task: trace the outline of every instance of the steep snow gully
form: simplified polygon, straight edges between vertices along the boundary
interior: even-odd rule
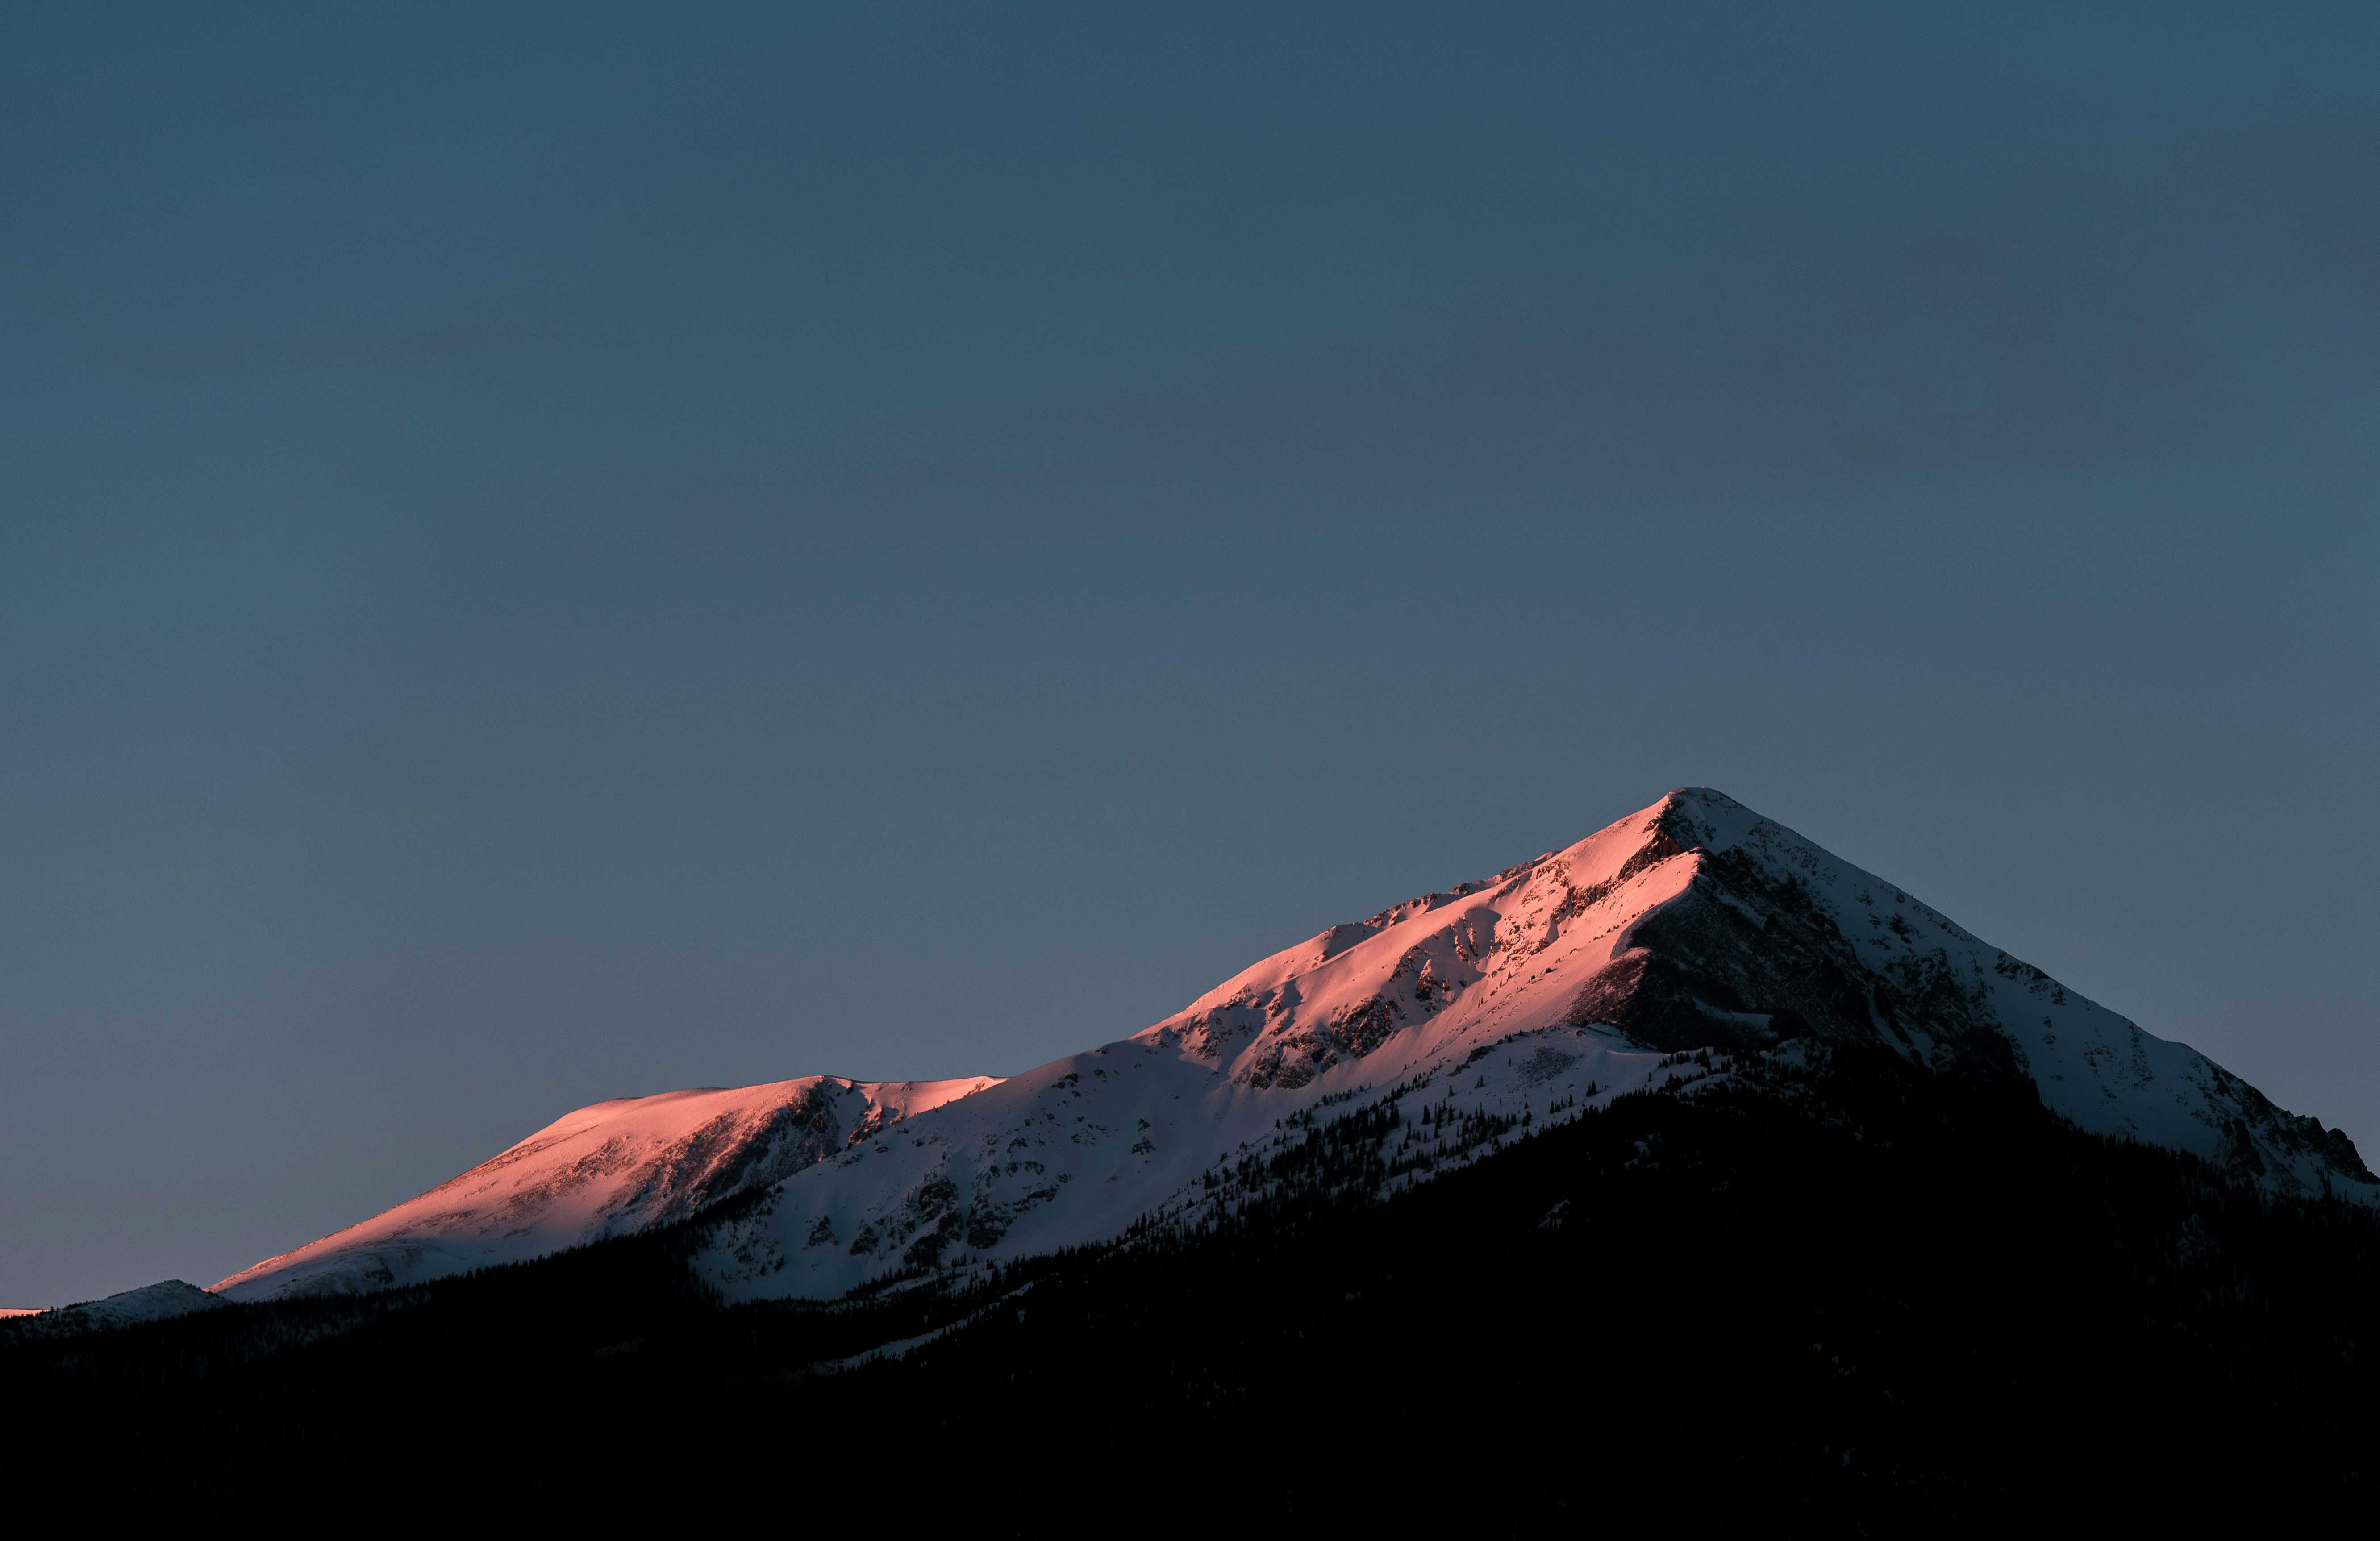
[[[903,1270],[958,1268],[1122,1235],[1136,1224],[1196,1224],[1270,1155],[1353,1113],[1370,1117],[1390,1189],[1476,1159],[1524,1125],[1572,1117],[1618,1095],[1669,1084],[1689,1096],[1744,1054],[1803,1055],[1815,1044],[1879,1044],[1941,1074],[2029,1080],[2048,1108],[2086,1130],[2191,1152],[2280,1194],[2335,1193],[2380,1203],[2380,1186],[2344,1135],[2288,1112],[2192,1049],[2156,1037],[1976,938],[1902,892],[1712,790],[1685,788],[1567,848],[1326,931],[1257,964],[1145,1031],[1010,1078],[864,1085],[825,1077],[609,1102],[577,1111],[420,1198],[213,1285],[233,1300],[370,1290],[533,1256],[683,1218],[726,1195],[764,1191],[710,1234],[697,1267],[728,1298],[826,1297]]]

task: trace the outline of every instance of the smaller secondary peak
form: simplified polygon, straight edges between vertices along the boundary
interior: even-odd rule
[[[101,1299],[34,1314],[26,1328],[44,1334],[79,1332],[133,1326],[222,1307],[226,1302],[178,1278],[123,1292]]]

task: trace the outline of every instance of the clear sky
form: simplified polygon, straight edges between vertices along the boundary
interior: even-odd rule
[[[1341,921],[1570,842],[1681,783],[1713,784],[1898,882],[1997,943],[2380,1150],[2380,1044],[2370,970],[2380,923],[2380,6],[2278,5],[1303,6],[139,6],[15,3],[0,10],[0,1305],[58,1304],[177,1275],[201,1283],[409,1196],[590,1099],[823,1072],[880,1079],[1010,1072],[1139,1028],[1260,955]]]

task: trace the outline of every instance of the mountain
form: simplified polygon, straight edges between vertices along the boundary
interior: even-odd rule
[[[858,1083],[830,1076],[813,1076],[743,1088],[686,1090],[598,1103],[571,1112],[496,1156],[413,1200],[300,1248],[262,1261],[210,1287],[225,1299],[250,1301],[309,1293],[346,1293],[386,1288],[530,1257],[683,1219],[731,1195],[767,1186],[855,1143],[882,1134],[906,1118],[996,1084],[988,1076],[940,1082]]]
[[[2020,1088],[2079,1129],[2187,1152],[2271,1193],[2380,1201],[2380,1186],[2343,1134],[2287,1112],[2196,1051],[2153,1036],[1973,936],[1901,891],[1714,791],[1685,788],[1560,851],[1322,932],[1257,964],[1145,1031],[1002,1081],[929,1083],[893,1119],[858,1110],[881,1089],[816,1080],[728,1092],[600,1105],[575,1114],[427,1196],[215,1286],[235,1298],[380,1287],[651,1226],[739,1192],[751,1201],[710,1228],[695,1268],[726,1299],[827,1298],[897,1273],[965,1271],[1146,1230],[1212,1227],[1261,1195],[1280,1165],[1325,1138],[1374,1197],[1475,1162],[1526,1131],[1651,1087],[1725,1085],[1750,1058],[1783,1064],[1834,1050],[1877,1049],[1943,1078]]]
[[[775,1300],[724,1307],[688,1268],[714,1219],[629,1233],[527,1263],[397,1289],[236,1304],[119,1332],[54,1336],[0,1322],[0,1447],[49,1490],[98,1494],[117,1510],[342,1512],[358,1492],[431,1493],[443,1510],[625,1520],[882,1528],[887,1513],[927,1513],[988,1535],[1061,1534],[1136,1513],[1188,1470],[1241,1528],[1529,1535],[1554,1525],[1790,1535],[2004,1535],[2046,1514],[2184,1535],[2364,1511],[2380,1485],[2380,1360],[2369,1303],[2380,1287],[2380,1209],[2338,1199],[2278,1198],[2188,1155],[2081,1132],[2012,1079],[1932,1073],[1885,1049],[1797,1040],[1783,1051],[1715,1053],[1701,1077],[1537,1123],[1439,1178],[1370,1199],[1361,1153],[1402,1112],[1434,1135],[1453,1126],[1411,1095],[1311,1127],[1220,1219],[860,1292],[825,1306]]]
[[[223,1307],[225,1301],[184,1280],[173,1280],[122,1292],[98,1300],[44,1311],[8,1311],[0,1316],[25,1319],[20,1330],[45,1336],[119,1328],[163,1320]]]
[[[1112,1522],[1186,1469],[1220,1491],[1237,1524],[1533,1533],[1549,1523],[1798,1535],[2002,1534],[2047,1513],[2183,1531],[2363,1510],[2380,1485],[2370,1413],[2380,1389],[2368,1304],[2380,1285],[2380,1188],[2346,1141],[1973,938],[1901,892],[1713,793],[1689,791],[1484,882],[1419,898],[1276,953],[1146,1031],[1017,1077],[889,1088],[823,1080],[597,1105],[404,1208],[242,1277],[243,1302],[103,1333],[0,1322],[0,1444],[53,1486],[186,1510],[344,1502],[408,1473],[482,1513],[520,1505],[617,1523],[643,1508],[752,1523],[880,1527],[887,1512],[928,1512],[998,1535]],[[587,1472],[589,1450],[653,1441],[686,1458]]]

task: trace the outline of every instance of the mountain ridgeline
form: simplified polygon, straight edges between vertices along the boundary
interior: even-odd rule
[[[985,1088],[990,1076],[943,1082],[862,1083],[816,1075],[741,1089],[682,1091],[601,1103],[575,1111],[429,1193],[342,1232],[251,1267],[212,1287],[228,1299],[384,1289],[682,1221],[733,1195],[767,1186],[887,1130],[911,1113]]]
[[[1881,1050],[1931,1074],[2025,1088],[2052,1112],[2086,1131],[2181,1150],[2275,1194],[2380,1199],[2380,1188],[2345,1135],[2286,1111],[2192,1049],[2156,1037],[1969,933],[1919,901],[1716,792],[1688,788],[1561,850],[1326,931],[1258,963],[1147,1030],[1012,1077],[879,1085],[818,1077],[736,1090],[673,1093],[586,1108],[423,1197],[214,1285],[239,1301],[390,1288],[674,1221],[729,1196],[755,1195],[697,1262],[708,1284],[730,1299],[829,1298],[897,1274],[983,1268],[1158,1226],[1201,1224],[1247,1161],[1270,1159],[1320,1122],[1349,1119],[1420,1088],[1475,1127],[1572,1116],[1677,1077],[1678,1054],[1795,1055],[1808,1047]],[[1473,1157],[1439,1124],[1428,1142],[1383,1127],[1390,1186],[1424,1181]]]

